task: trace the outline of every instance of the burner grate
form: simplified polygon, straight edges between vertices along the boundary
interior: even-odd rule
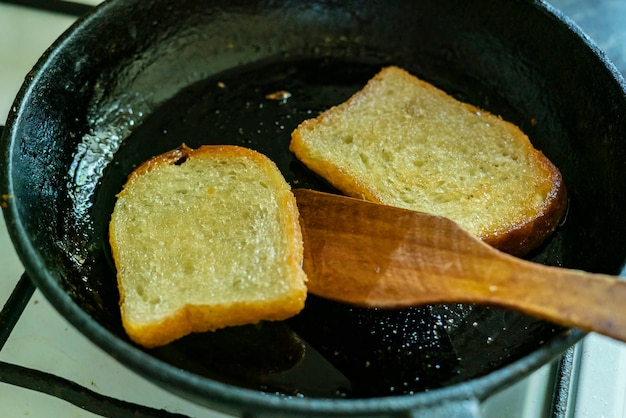
[[[186,417],[186,416],[135,404],[102,395],[64,378],[52,374],[18,365],[0,361],[0,383],[13,385],[50,395],[63,400],[95,414],[108,417],[149,418],[165,418]],[[35,287],[25,273],[20,279],[0,313],[0,350],[3,348],[34,292]]]

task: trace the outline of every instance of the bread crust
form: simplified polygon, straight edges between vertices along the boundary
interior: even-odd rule
[[[316,153],[315,145],[306,140],[307,135],[326,124],[331,124],[343,112],[349,112],[351,107],[371,98],[372,92],[387,77],[391,74],[395,77],[403,78],[409,87],[413,84],[418,85],[430,94],[461,105],[470,112],[480,114],[485,121],[499,126],[510,133],[525,151],[532,163],[537,165],[542,173],[541,178],[536,179],[536,184],[524,185],[547,191],[545,199],[538,210],[531,214],[520,214],[518,221],[511,224],[502,225],[478,236],[483,241],[501,250],[517,256],[522,256],[542,244],[547,237],[554,232],[564,214],[567,204],[567,191],[561,174],[557,167],[539,151],[535,149],[529,139],[517,126],[473,105],[459,102],[443,91],[397,67],[385,67],[369,81],[363,89],[356,93],[348,100],[327,110],[317,117],[303,121],[292,133],[290,149],[303,164],[323,178],[340,191],[349,196],[384,204],[394,204],[380,194],[380,184],[372,180],[368,175],[356,176],[347,172],[339,165],[327,160]]]
[[[551,183],[552,187],[539,211],[532,217],[525,218],[517,225],[489,235],[485,235],[480,237],[484,242],[500,250],[519,257],[524,256],[541,245],[556,229],[562,220],[568,206],[567,190],[559,170],[548,160],[544,156],[541,160],[551,174]]]
[[[178,148],[154,157],[137,167],[129,176],[124,188],[118,195],[118,200],[125,195],[135,180],[150,171],[165,165],[179,164],[189,159],[210,159],[218,155],[235,160],[248,159],[263,167],[271,181],[282,182],[281,189],[272,190],[276,195],[281,214],[281,220],[288,242],[286,261],[289,277],[289,289],[271,300],[243,300],[226,303],[184,304],[173,312],[158,319],[136,320],[128,311],[125,283],[128,279],[122,277],[123,267],[120,261],[120,250],[116,233],[116,216],[117,206],[113,213],[109,227],[109,235],[112,254],[116,266],[122,324],[128,336],[137,344],[150,348],[163,345],[180,338],[190,333],[212,331],[225,327],[255,323],[264,320],[272,321],[285,319],[294,315],[303,309],[307,291],[306,286],[306,275],[302,269],[303,257],[303,244],[299,221],[299,215],[295,199],[288,186],[275,164],[265,156],[255,151],[242,147],[227,145],[205,145],[193,150],[184,144]]]

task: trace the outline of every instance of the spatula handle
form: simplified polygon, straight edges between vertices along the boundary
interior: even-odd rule
[[[493,274],[492,279],[493,284],[485,289],[484,303],[499,305],[518,310],[561,325],[579,328],[588,331],[593,331],[626,342],[626,282],[615,277],[601,274],[594,274],[581,271],[545,266],[516,259],[504,261],[508,265],[501,269],[499,275]]]

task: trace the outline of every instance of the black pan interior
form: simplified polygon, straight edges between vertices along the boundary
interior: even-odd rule
[[[291,131],[303,120],[347,99],[384,65],[399,65],[458,97],[495,113],[519,125],[562,171],[571,197],[567,217],[552,238],[528,258],[543,263],[617,275],[625,261],[626,152],[623,90],[589,45],[573,34],[568,26],[534,2],[511,1],[387,2],[342,2],[318,1],[265,3],[162,1],[113,1],[79,24],[44,61],[20,97],[20,109],[8,121],[11,142],[4,150],[15,218],[8,220],[24,227],[18,240],[37,250],[24,260],[28,271],[54,301],[56,291],[65,294],[96,321],[84,327],[102,327],[127,342],[119,317],[115,272],[110,256],[107,229],[115,198],[130,171],[145,159],[181,145],[238,144],[258,150],[274,160],[292,186],[333,190],[299,163],[287,149]],[[356,398],[415,393],[473,379],[514,362],[568,331],[523,315],[494,308],[463,305],[430,306],[398,311],[357,309],[310,296],[303,313],[287,321],[226,329],[215,333],[193,335],[145,353],[192,373],[246,388],[304,397]],[[274,92],[290,92],[284,101],[271,97]]]
[[[304,313],[282,324],[265,324],[189,337],[163,348],[152,350],[152,354],[169,362],[216,379],[254,388],[296,395],[335,397],[361,397],[412,393],[447,385],[481,375],[493,368],[504,365],[537,346],[537,341],[546,341],[561,329],[510,312],[461,306],[415,308],[401,312],[359,309],[326,301],[310,296]],[[128,138],[116,153],[113,163],[105,171],[96,198],[102,213],[96,212],[95,224],[103,228],[98,235],[104,240],[107,236],[106,227],[117,193],[133,166],[154,154],[171,149],[184,142],[190,146],[230,143],[251,147],[269,156],[279,167],[293,187],[304,187],[333,191],[327,185],[298,162],[288,150],[291,131],[302,121],[346,99],[357,90],[378,70],[380,65],[333,59],[298,59],[266,62],[222,73],[192,85],[154,111]],[[288,100],[275,100],[266,98],[281,90],[292,94]],[[113,277],[112,262],[108,260],[106,276]],[[111,302],[118,296],[111,288]],[[317,355],[309,356],[313,348]]]

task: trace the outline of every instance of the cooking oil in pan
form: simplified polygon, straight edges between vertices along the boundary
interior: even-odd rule
[[[149,353],[176,366],[207,377],[241,386],[290,396],[329,397],[371,397],[414,393],[441,387],[485,374],[492,369],[514,361],[559,331],[552,326],[522,315],[489,308],[460,305],[424,307],[395,311],[360,309],[309,296],[304,310],[300,315],[283,322],[231,328],[212,333],[192,335]],[[97,225],[106,225],[118,192],[132,168],[156,154],[178,147],[183,142],[192,147],[204,144],[234,144],[249,147],[265,154],[275,162],[292,186],[332,191],[330,186],[303,166],[288,150],[291,132],[300,122],[344,101],[363,86],[380,69],[380,65],[322,59],[301,61],[295,59],[289,62],[266,62],[220,74],[192,85],[178,94],[144,119],[123,142],[108,166],[98,193]],[[460,92],[472,86],[456,86]]]

